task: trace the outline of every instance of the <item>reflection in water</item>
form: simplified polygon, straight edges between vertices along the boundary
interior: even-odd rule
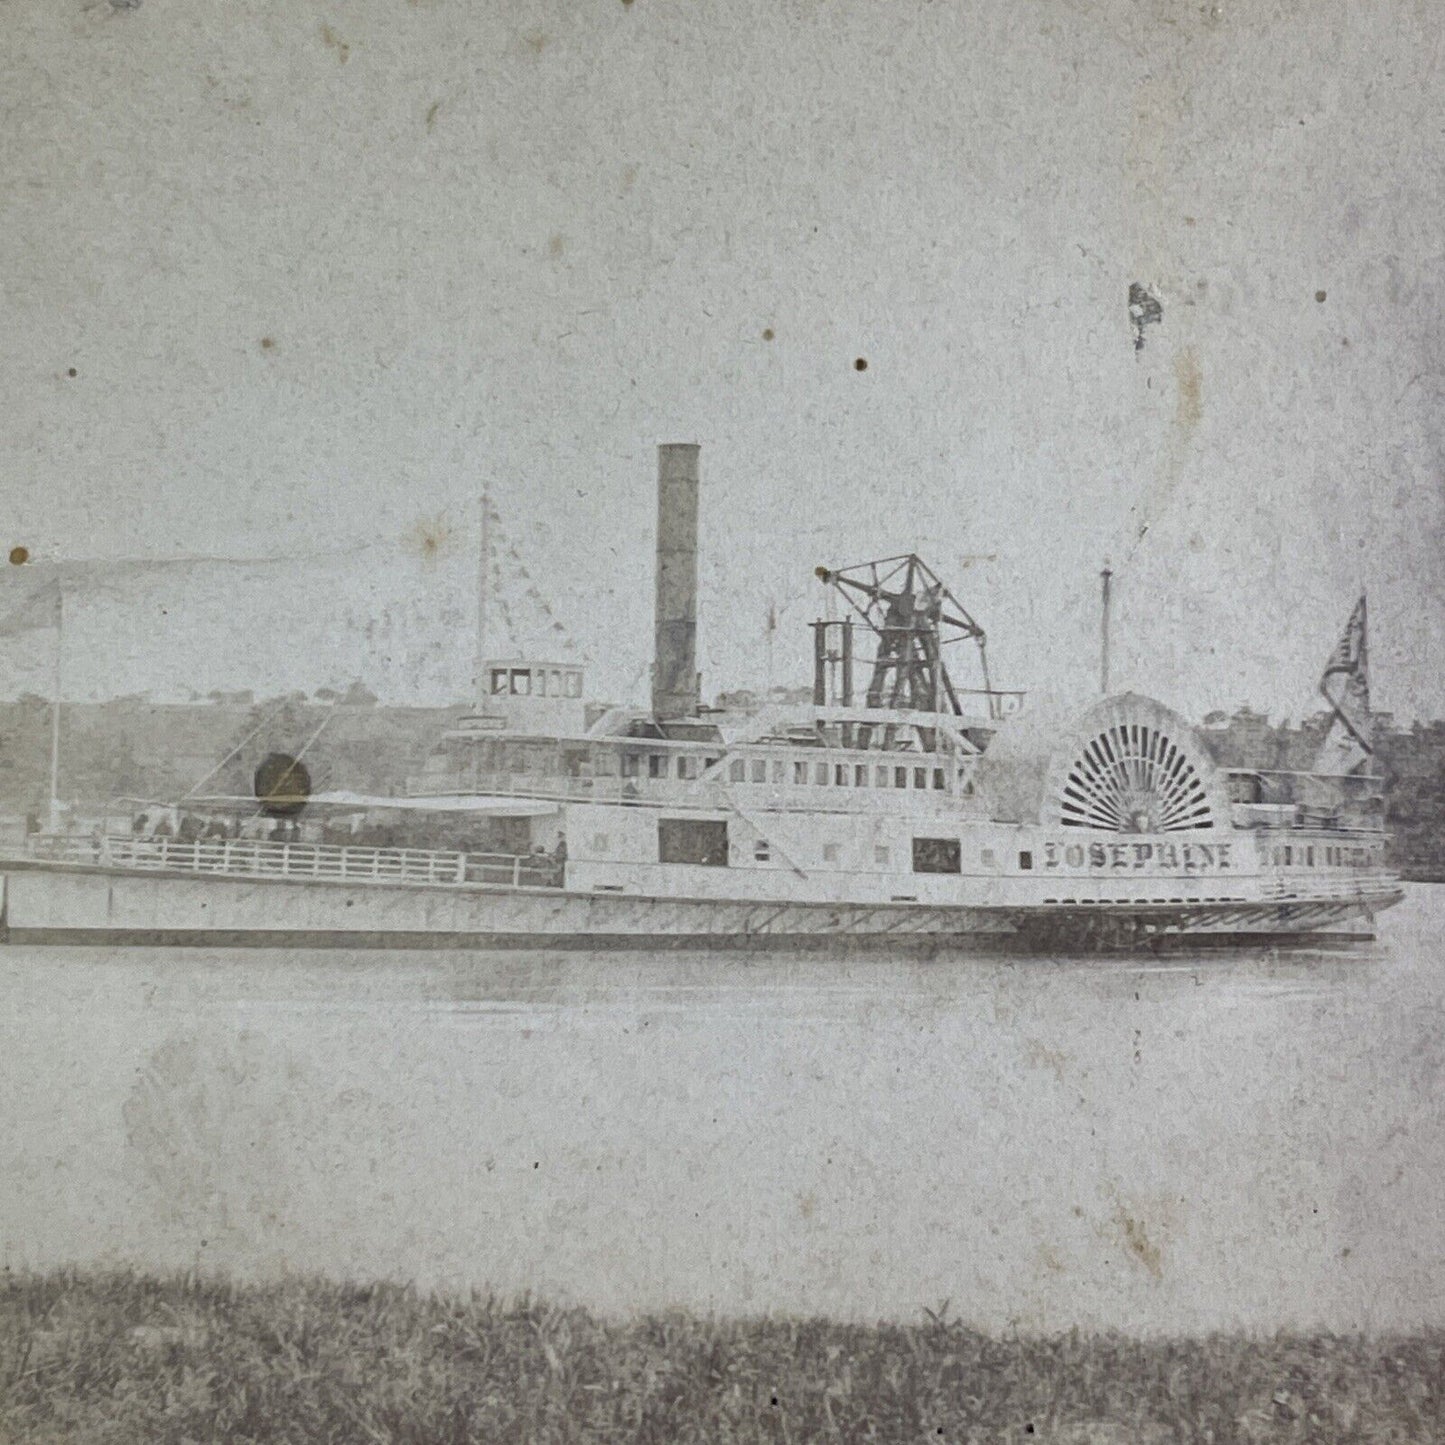
[[[268,1273],[307,1270],[538,1290],[610,1309],[664,1304],[908,1317],[946,1297],[960,1315],[989,1326],[1190,1329],[1236,1324],[1408,1325],[1445,1316],[1440,1202],[1443,992],[1432,949],[1445,913],[1445,890],[1421,888],[1382,922],[1382,942],[1353,949],[1232,952],[1086,960],[678,953],[390,953],[8,949],[2,954],[6,1188],[0,1192],[0,1262],[17,1265],[112,1259]]]

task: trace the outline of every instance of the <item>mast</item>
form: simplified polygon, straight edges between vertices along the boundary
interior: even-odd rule
[[[1102,588],[1101,641],[1100,676],[1100,695],[1107,695],[1110,689],[1110,610],[1112,569],[1106,564],[1101,573]]]
[[[60,831],[59,775],[60,753],[60,725],[63,676],[62,671],[63,641],[63,590],[57,577],[55,601],[55,636],[51,712],[51,732],[49,786],[49,829],[52,834]]]
[[[486,696],[487,629],[488,595],[490,579],[490,503],[489,490],[484,482],[480,498],[480,519],[478,567],[477,619],[473,673],[473,697],[479,707]]]

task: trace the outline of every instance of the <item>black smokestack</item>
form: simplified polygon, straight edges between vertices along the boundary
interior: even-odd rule
[[[653,714],[661,719],[695,715],[700,707],[700,682],[696,662],[697,538],[700,447],[696,444],[665,444],[658,446],[658,509],[656,568],[655,643],[652,695]]]

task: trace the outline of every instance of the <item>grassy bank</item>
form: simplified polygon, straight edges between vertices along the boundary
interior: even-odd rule
[[[0,1440],[7,1442],[415,1442],[420,1445],[468,1441],[973,1441],[1164,1442],[1445,1440],[1445,1331],[1373,1339],[1286,1335],[1255,1341],[1233,1336],[1158,1342],[1103,1335],[997,1339],[925,1313],[916,1326],[858,1326],[820,1321],[721,1321],[675,1313],[613,1323],[581,1310],[463,1295],[433,1297],[395,1286],[349,1286],[309,1280],[262,1286],[117,1273],[0,1276]]]

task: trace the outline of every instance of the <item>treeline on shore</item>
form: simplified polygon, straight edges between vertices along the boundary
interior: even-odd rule
[[[171,801],[188,794],[250,797],[253,768],[268,751],[304,752],[315,786],[373,793],[402,792],[446,728],[468,709],[387,706],[358,686],[347,692],[255,700],[248,694],[216,694],[204,701],[160,705],[140,698],[68,705],[62,709],[60,796],[90,803],[132,800]],[[1394,865],[1411,877],[1445,880],[1445,720],[1399,726],[1386,714],[1377,719],[1377,759],[1387,780]],[[1242,707],[1232,714],[1211,713],[1200,730],[1219,765],[1309,770],[1330,723],[1326,712],[1297,723],[1271,722],[1265,713]],[[51,711],[46,699],[28,696],[0,704],[0,810],[13,814],[43,813],[49,792]]]
[[[1147,1338],[1098,1333],[993,1336],[951,1318],[946,1307],[920,1311],[917,1323],[854,1324],[822,1319],[721,1319],[678,1311],[608,1320],[585,1309],[460,1292],[428,1294],[407,1286],[296,1279],[244,1285],[223,1278],[99,1272],[0,1275],[0,1440],[91,1445],[348,1441],[425,1445],[471,1442],[704,1442],[1041,1440],[1079,1445],[1154,1445],[1225,1441],[1421,1442],[1445,1440],[1445,1330],[1338,1336],[1323,1332]]]

